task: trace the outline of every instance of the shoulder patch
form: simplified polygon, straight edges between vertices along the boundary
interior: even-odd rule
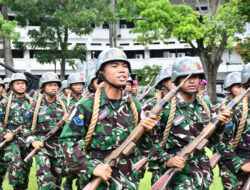
[[[83,119],[82,119],[79,117],[74,117],[73,120],[74,124],[78,126],[82,126],[84,123]]]

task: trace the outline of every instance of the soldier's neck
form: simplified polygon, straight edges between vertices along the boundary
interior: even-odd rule
[[[187,103],[191,102],[194,98],[195,96],[195,94],[190,95],[185,93],[181,92],[181,95],[184,101]]]
[[[121,94],[122,96],[121,90],[113,87],[109,85],[104,85],[104,90],[108,98],[111,99],[115,100],[116,99],[121,99]]]
[[[80,99],[81,98],[81,94],[78,94],[72,93],[73,95],[76,99]]]
[[[18,98],[22,98],[26,95],[22,94],[16,94],[16,97]]]
[[[45,97],[46,101],[50,103],[55,102],[56,98],[54,95],[53,97],[46,94],[45,93]]]

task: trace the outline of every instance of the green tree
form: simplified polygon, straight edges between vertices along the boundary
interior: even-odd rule
[[[183,5],[173,5],[167,0],[120,0],[118,1],[121,16],[125,17],[126,19],[130,21],[134,19],[135,24],[134,33],[139,33],[137,40],[142,43],[147,44],[160,39],[167,43],[170,37],[175,37],[179,40],[185,40],[196,52],[202,63],[206,78],[209,81],[208,86],[208,93],[211,99],[212,103],[216,103],[216,79],[218,68],[221,63],[222,54],[226,48],[231,49],[233,48],[232,43],[238,40],[235,34],[243,33],[245,24],[247,19],[246,15],[242,14],[242,11],[239,11],[239,1],[231,1],[220,4],[222,1],[208,0],[209,4],[208,8],[209,14],[204,15],[199,6],[199,12],[193,10],[190,6],[182,4]]]
[[[15,31],[15,26],[16,28],[17,22],[15,21],[10,21],[8,20],[7,7],[5,4],[1,4],[0,25],[0,35],[2,39],[3,47],[3,55],[5,64],[9,66],[13,67],[13,61],[11,49],[11,40],[16,40],[18,39],[20,34],[19,33]],[[11,72],[5,69],[6,76],[10,78]],[[1,0],[0,1],[0,3],[2,3]]]
[[[27,45],[36,50],[35,56],[39,63],[43,64],[46,63],[51,63],[55,64],[58,60],[60,62],[61,70],[61,79],[65,79],[65,67],[66,63],[74,67],[76,59],[83,61],[85,60],[85,45],[72,45],[69,41],[69,34],[72,33],[78,36],[89,34],[93,31],[92,25],[99,25],[108,20],[112,20],[113,14],[108,7],[110,0],[73,0],[32,0],[28,1],[12,0],[3,0],[16,14],[16,19],[22,27],[36,24],[40,26],[29,30],[28,34],[31,40]]]
[[[246,64],[250,62],[250,39],[249,37],[244,40],[238,43],[237,44],[234,48],[234,51],[240,55],[244,63]]]
[[[133,71],[133,74],[137,75],[135,76],[139,76],[141,77],[140,82],[140,86],[146,86],[154,76],[154,79],[152,83],[152,86],[155,82],[155,77],[159,74],[161,67],[157,65],[152,65],[154,66],[145,66],[141,69],[136,69],[138,70]]]

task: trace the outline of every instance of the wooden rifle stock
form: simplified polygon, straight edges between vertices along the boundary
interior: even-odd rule
[[[104,163],[107,164],[112,167],[116,165],[120,160],[123,156],[128,156],[131,152],[136,146],[136,144],[135,144],[144,133],[145,132],[145,128],[139,123],[131,132],[130,134],[124,142],[118,147],[106,158],[105,157]],[[164,111],[165,106],[168,104],[178,91],[184,84],[189,78],[191,75],[190,73],[181,83],[179,86],[175,87],[158,103],[156,105],[151,111],[149,115],[153,115],[158,116],[163,109]],[[93,190],[97,189],[102,180],[100,177],[93,179],[88,185],[84,187],[84,190]]]
[[[143,158],[134,164],[134,167],[138,173],[139,172],[143,169],[141,168],[144,168],[148,161],[149,160],[145,157],[143,157]]]
[[[214,169],[216,165],[217,165],[221,158],[221,156],[217,151],[215,154],[214,153],[210,159],[210,165],[212,169]]]
[[[250,190],[250,175],[249,175],[247,180],[244,185],[242,190]]]
[[[15,136],[18,132],[19,134],[20,129],[21,131],[22,126],[20,126],[17,128],[12,132],[13,136]],[[5,140],[0,143],[0,150],[6,145],[9,141],[8,142],[6,138]]]
[[[212,120],[201,132],[196,138],[181,150],[181,151],[176,154],[186,159],[191,158],[193,154],[194,154],[196,150],[200,151],[204,149],[204,148],[208,143],[208,138],[213,134],[217,127],[221,125],[221,121],[219,120],[216,117],[212,119]],[[177,173],[181,172],[181,169],[177,168],[171,168],[166,171],[164,175],[167,180],[164,184],[161,177],[151,188],[151,190],[164,190],[170,183],[172,179]],[[250,86],[249,88],[237,96],[227,104],[227,105],[223,111],[219,113],[219,114],[232,110],[247,94],[250,90]]]
[[[42,143],[46,142],[46,141],[54,135],[58,130],[64,126],[65,122],[62,118],[56,125],[56,126],[51,129],[42,139]],[[24,160],[26,163],[30,161],[35,154],[40,150],[37,149],[33,149],[25,158]],[[70,118],[68,119],[72,119],[72,118],[75,114],[77,110],[78,103],[76,104],[71,108],[70,113]]]

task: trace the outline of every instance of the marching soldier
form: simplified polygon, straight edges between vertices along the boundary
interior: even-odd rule
[[[93,177],[100,177],[104,180],[98,189],[138,189],[139,179],[138,173],[133,168],[133,164],[139,160],[137,156],[140,152],[140,147],[147,146],[142,137],[140,143],[137,143],[137,148],[127,157],[123,158],[117,166],[111,168],[108,164],[103,164],[105,158],[126,139],[131,131],[138,124],[140,109],[140,105],[138,101],[134,100],[122,90],[126,84],[128,76],[131,71],[131,66],[125,54],[122,50],[116,48],[112,48],[103,51],[98,58],[98,72],[99,76],[104,82],[104,86],[97,89],[96,93],[80,100],[75,115],[72,115],[73,118],[67,122],[64,128],[60,139],[66,159],[66,162],[71,172],[79,175],[81,188],[85,186]],[[157,117],[150,117],[140,122],[147,130],[151,130],[157,123]]]
[[[7,92],[7,88],[10,81],[10,79],[11,78],[8,77],[4,78],[3,82],[4,84],[4,88]]]
[[[67,80],[63,80],[62,83],[62,85],[60,89],[61,97],[61,98],[65,98],[69,96],[68,95],[71,91],[68,86]]]
[[[97,71],[93,70],[88,78],[88,91],[91,93],[95,93],[99,86],[98,81],[98,77],[96,76],[96,72]]]
[[[9,97],[2,100],[0,106],[0,128],[1,132],[0,137],[5,139],[10,142],[4,149],[5,157],[7,161],[9,158],[9,183],[13,186],[14,190],[22,190],[28,188],[29,175],[30,169],[32,162],[27,163],[29,164],[24,163],[24,157],[28,154],[29,150],[27,147],[26,140],[22,132],[27,126],[26,122],[29,117],[29,113],[26,112],[27,107],[32,103],[32,99],[25,93],[28,83],[26,77],[21,73],[12,74],[9,85],[9,88],[12,90]],[[12,132],[21,126],[23,127],[17,135],[13,136]]]
[[[160,73],[157,75],[156,80],[156,84],[155,88],[160,91],[156,92],[156,93],[154,97],[149,99],[143,104],[142,109],[145,112],[151,111],[156,104],[174,87],[174,83],[171,82],[171,67],[167,67],[162,69],[161,69]],[[154,172],[154,174],[151,180],[151,184],[153,184],[161,176],[162,172],[160,172],[160,167],[157,163],[153,162],[149,162],[149,170],[150,172]],[[163,134],[165,127],[164,129],[165,126],[161,127],[158,127],[153,130],[152,129],[152,134],[154,141],[154,142],[158,148],[160,148],[160,144],[162,137],[161,135]],[[160,154],[156,156],[158,158],[160,157],[164,154]],[[161,124],[161,121],[159,121],[158,126],[162,125]],[[153,153],[153,150],[148,151]],[[162,116],[162,113],[159,115]]]
[[[26,110],[30,113],[30,121],[29,123],[31,127],[26,130],[25,133],[27,143],[31,144],[35,149],[40,150],[35,154],[36,162],[36,168],[37,182],[40,190],[45,190],[49,189],[51,190],[60,189],[62,179],[63,165],[64,160],[58,141],[61,130],[58,131],[54,136],[44,143],[42,141],[42,137],[46,135],[62,118],[66,120],[67,116],[67,113],[65,105],[59,96],[57,96],[58,90],[61,85],[61,83],[56,73],[48,72],[43,74],[40,80],[40,86],[41,92],[38,97],[36,102],[31,105],[30,109]]]
[[[248,176],[247,174],[250,170],[250,148],[249,146],[250,142],[249,138],[250,134],[250,96],[243,98],[242,104],[239,104],[233,111],[232,119],[225,127],[223,135],[223,141],[226,146],[216,146],[217,151],[220,153],[221,157],[219,164],[220,168],[220,172],[222,179],[224,189],[229,190],[241,190]],[[224,81],[224,90],[228,93],[228,98],[224,100],[222,104],[227,103],[240,93],[243,89],[243,84],[245,87],[249,87],[250,81],[250,63],[243,68],[242,73],[238,72],[234,72],[227,75]]]
[[[82,98],[83,89],[84,85],[85,84],[82,76],[78,73],[72,73],[74,74],[70,74],[67,80],[68,88],[72,91],[67,95],[67,99],[64,98],[65,101],[66,99],[67,105],[67,106],[69,109],[75,104]]]
[[[0,101],[4,98],[6,98],[6,96],[4,92],[4,84],[2,79],[0,77]]]
[[[200,189],[198,190],[208,189],[213,180],[213,175],[209,160],[204,150],[196,153],[193,157],[187,160],[181,157],[176,155],[178,152],[197,137],[205,126],[209,123],[211,117],[213,117],[214,111],[210,109],[209,101],[201,98],[197,94],[200,81],[204,76],[201,64],[191,57],[185,57],[176,60],[173,65],[172,69],[171,80],[176,86],[188,75],[192,73],[191,77],[185,83],[175,97],[163,112],[161,120],[161,126],[165,126],[163,137],[160,144],[164,152],[163,158],[159,159],[154,159],[154,155],[152,153],[152,161],[157,163],[161,167],[161,171],[174,167],[181,168],[183,171],[175,176],[170,186],[173,190]],[[220,126],[209,140],[213,143],[217,143],[218,138],[224,129]],[[218,115],[217,118],[222,121],[227,123],[231,113],[229,112]]]

